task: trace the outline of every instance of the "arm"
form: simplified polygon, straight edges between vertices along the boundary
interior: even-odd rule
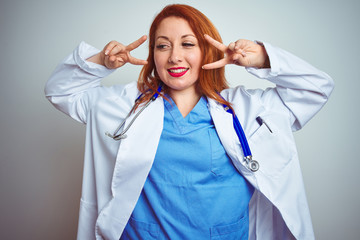
[[[245,69],[250,73],[260,78],[265,79],[277,85],[274,90],[277,94],[272,94],[271,90],[265,91],[262,96],[262,101],[265,107],[269,109],[273,107],[275,99],[279,97],[283,103],[290,111],[292,127],[293,131],[301,129],[326,103],[334,87],[334,83],[331,77],[325,73],[317,69],[305,61],[282,49],[275,47],[268,43],[263,43],[270,60],[271,68],[267,69],[259,69],[251,67]]]
[[[91,90],[99,88],[101,83],[102,78],[110,74],[113,70],[108,69],[104,66],[86,61],[86,59],[99,53],[100,51],[85,43],[83,41],[76,49],[57,66],[47,82],[45,88],[45,95],[50,102],[59,110],[63,112],[79,122],[86,123],[86,115],[89,105],[89,99],[87,96]]]
[[[146,35],[127,46],[125,46],[115,41],[113,41],[106,45],[102,52],[83,42],[75,49],[73,53],[60,63],[54,71],[45,86],[45,94],[49,101],[58,109],[78,121],[86,124],[86,115],[91,105],[91,101],[95,101],[99,88],[100,90],[101,79],[128,62],[132,64],[140,65],[148,63],[144,60],[140,60],[135,58],[130,55],[130,51],[136,48],[146,40]]]
[[[276,89],[268,89],[260,94],[260,99],[265,108],[272,109],[280,102],[289,110],[291,124],[293,130],[297,130],[304,126],[322,107],[327,101],[333,89],[334,84],[332,79],[325,73],[320,71],[299,58],[281,49],[274,47],[267,43],[257,43],[247,40],[239,40],[227,46],[218,42],[207,35],[206,38],[213,46],[226,53],[226,57],[216,62],[204,65],[203,69],[210,69],[222,67],[228,64],[234,64],[246,67],[247,71],[260,78],[266,79],[276,84]]]

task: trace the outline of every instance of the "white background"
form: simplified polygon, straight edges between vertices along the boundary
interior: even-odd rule
[[[128,44],[147,32],[154,17],[166,4],[175,1],[136,1],[42,0],[1,0],[0,5],[0,160],[0,239],[75,239],[81,186],[85,127],[56,110],[44,97],[43,89],[45,83],[55,66],[83,40],[101,49],[109,40],[116,40]],[[266,41],[283,48],[308,61],[334,78],[336,87],[328,103],[318,115],[300,132],[295,133],[315,232],[318,239],[358,239],[360,235],[360,194],[359,190],[360,146],[358,138],[360,131],[359,125],[360,113],[358,94],[360,83],[360,46],[360,2],[355,0],[335,1],[306,1],[283,0],[276,1],[214,0],[176,1],[189,4],[197,8],[210,18],[218,29],[225,44],[240,38]],[[228,66],[225,73],[232,86],[243,84],[250,88],[263,88],[271,85],[253,77],[240,67]],[[105,85],[130,82],[137,79],[140,67],[127,65],[103,81]],[[147,58],[147,47],[143,46],[133,52],[134,57]]]

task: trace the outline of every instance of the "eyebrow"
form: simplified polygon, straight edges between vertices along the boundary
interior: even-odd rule
[[[180,38],[185,38],[190,36],[196,38],[193,34],[187,34],[185,35],[184,35]],[[162,38],[167,39],[165,40],[169,40],[169,38],[165,36],[158,36],[157,39]]]

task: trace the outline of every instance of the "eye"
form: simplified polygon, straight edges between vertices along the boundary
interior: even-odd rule
[[[187,48],[193,47],[196,45],[190,42],[185,42],[183,43],[182,44],[183,47],[189,47]]]
[[[162,50],[168,48],[168,45],[164,44],[158,44],[157,46],[156,44],[156,49]]]

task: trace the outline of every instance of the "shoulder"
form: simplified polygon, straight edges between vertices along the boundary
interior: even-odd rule
[[[269,124],[274,124],[278,125],[282,130],[286,130],[290,129],[290,115],[288,109],[279,96],[276,88],[258,89],[247,89],[243,86],[238,86],[238,87],[226,89],[221,92],[221,94],[225,99],[231,103],[233,108],[244,128],[245,131],[250,137],[259,126],[256,120],[257,117],[266,118],[266,120],[270,122]]]
[[[112,96],[115,96],[121,98],[128,98],[132,100],[137,98],[136,97],[139,95],[139,91],[137,87],[137,82],[135,81],[122,85],[114,85],[110,87],[107,89],[108,93]]]
[[[97,88],[91,89],[89,92],[89,97],[94,98],[98,100],[100,100],[104,98],[124,98],[122,97],[129,98],[136,98],[139,92],[137,88],[137,83],[136,81],[125,84],[118,84],[110,86],[101,86]]]
[[[271,95],[276,94],[272,88],[266,89],[265,90],[261,89],[247,89],[243,86],[241,85],[233,88],[229,88],[222,91],[221,94],[223,98],[231,103],[236,112],[239,109],[252,109],[256,108],[263,107],[264,103],[263,101],[264,96],[269,94],[270,93]]]
[[[123,84],[119,84],[110,86],[103,86],[96,88],[92,89],[87,95],[88,99],[91,103],[90,105],[92,109],[98,110],[102,108],[107,107],[114,104],[123,108],[127,108],[129,106],[133,105],[134,102],[139,93],[136,81],[121,85]]]
[[[226,100],[231,102],[235,101],[235,103],[238,98],[245,99],[253,99],[260,98],[264,90],[260,89],[246,89],[245,86],[241,85],[240,85],[233,88],[228,88],[221,91],[221,94]]]
[[[280,97],[278,91],[276,87],[271,87],[264,89],[256,88],[258,89],[248,89],[241,85],[236,87],[223,90],[221,94],[225,99],[231,103],[236,110],[237,108],[246,109],[263,108],[269,111],[280,112],[278,113],[289,112],[286,106]]]

